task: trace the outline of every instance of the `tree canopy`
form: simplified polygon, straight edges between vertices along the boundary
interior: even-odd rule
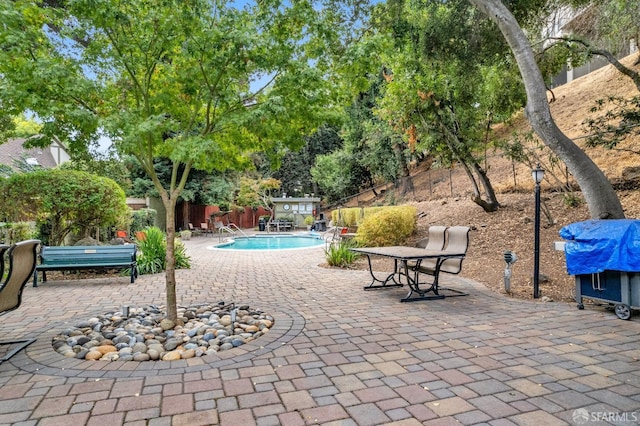
[[[175,318],[175,274],[173,260],[174,215],[175,203],[184,189],[191,169],[218,170],[238,169],[252,165],[248,153],[256,151],[266,152],[275,157],[282,154],[286,146],[301,146],[301,133],[309,131],[332,114],[328,102],[329,91],[320,71],[312,66],[306,45],[316,39],[309,34],[310,25],[318,20],[312,3],[298,0],[286,6],[276,0],[268,0],[238,8],[226,0],[154,1],[77,0],[40,5],[30,2],[2,2],[0,13],[3,27],[0,56],[0,98],[3,114],[16,116],[27,110],[34,112],[43,123],[40,137],[31,139],[33,144],[45,144],[55,135],[65,142],[73,153],[80,153],[106,133],[120,153],[135,157],[152,181],[166,208],[168,241],[166,270],[168,317]],[[165,158],[171,162],[170,179],[160,180],[155,167],[155,158]]]

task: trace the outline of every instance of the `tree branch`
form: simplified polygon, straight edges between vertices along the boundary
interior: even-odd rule
[[[603,57],[621,73],[631,79],[634,83],[638,91],[640,91],[640,74],[624,65],[610,52],[604,49],[598,49],[591,46],[590,44],[583,40],[572,37],[549,37],[546,39],[551,40],[560,41],[566,43],[573,43],[581,45],[590,55],[597,55]],[[553,45],[549,47],[550,49]]]

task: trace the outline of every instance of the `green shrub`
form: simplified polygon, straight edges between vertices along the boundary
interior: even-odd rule
[[[180,240],[176,239],[174,243],[174,247],[175,265],[176,269],[190,269],[190,257],[186,253],[186,249],[184,245]]]
[[[42,241],[45,237],[48,245],[62,245],[69,234],[84,236],[94,232],[96,228],[120,227],[128,221],[130,210],[126,203],[126,195],[116,182],[110,179],[79,171],[54,169],[43,169],[32,172],[14,174],[9,179],[0,180],[0,216],[14,222],[27,220],[38,222],[38,228],[42,229],[40,225],[46,222],[47,229],[42,234]]]
[[[331,266],[346,267],[352,264],[358,257],[358,253],[348,250],[356,245],[355,243],[349,240],[344,240],[339,242],[339,244],[331,244],[325,252],[327,263]]]
[[[356,240],[360,246],[366,246],[373,247],[382,246],[403,245],[409,236],[415,231],[416,223],[416,208],[412,206],[398,206],[396,207],[384,207],[374,214],[366,215],[365,218],[359,226]]]
[[[315,220],[313,216],[309,215],[305,217],[304,220],[305,225],[309,226],[313,225]]]
[[[139,239],[137,242],[140,254],[137,259],[138,273],[141,275],[159,273],[166,269],[166,234],[157,227],[148,227],[144,229],[145,238]],[[179,240],[175,240],[175,246],[174,250],[176,263],[175,269],[185,269],[190,268],[190,259],[186,254],[185,246]]]
[[[52,242],[51,236],[53,225],[53,220],[50,218],[45,218],[43,219],[39,219],[36,223],[37,235],[41,242],[43,246],[46,245],[55,245]]]
[[[397,205],[396,194],[394,190],[390,190],[392,191],[387,191],[384,198],[385,200],[385,204],[390,206],[394,206]]]
[[[132,216],[131,229],[131,233],[135,234],[135,232],[142,231],[149,227],[153,227],[155,224],[155,220],[158,212],[154,209],[144,208],[133,212]]]
[[[14,243],[30,239],[35,237],[36,233],[31,223],[27,222],[15,222],[11,223],[5,223],[0,226],[0,242],[2,242],[9,245]]]
[[[331,214],[333,223],[337,226],[353,227],[358,226],[361,224],[365,217],[369,216],[378,212],[385,208],[384,206],[376,206],[378,207],[356,208],[344,208],[336,210],[333,210]]]
[[[345,209],[340,209],[340,217],[337,222],[333,222],[340,224],[338,225],[349,227],[353,226],[357,226],[361,219],[364,214],[363,209],[359,208],[349,208]]]
[[[566,207],[570,207],[572,208],[577,207],[584,203],[584,202],[580,196],[572,192],[568,192],[563,194],[563,202]]]

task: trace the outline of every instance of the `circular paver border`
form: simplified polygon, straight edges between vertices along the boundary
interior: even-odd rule
[[[52,323],[50,328],[30,337],[38,340],[8,361],[15,367],[27,372],[54,376],[96,378],[123,377],[145,377],[154,375],[191,373],[207,369],[227,367],[247,361],[281,347],[303,332],[306,322],[304,317],[292,309],[283,310],[282,308],[260,307],[274,317],[275,321],[269,332],[254,340],[239,347],[209,355],[184,360],[170,361],[94,361],[64,357],[55,351],[51,344],[52,339],[61,329],[76,321],[72,319]]]

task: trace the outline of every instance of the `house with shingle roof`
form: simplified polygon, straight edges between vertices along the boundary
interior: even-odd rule
[[[56,140],[53,140],[50,146],[46,148],[24,148],[25,138],[13,138],[4,143],[0,144],[0,165],[7,167],[14,171],[19,171],[23,165],[31,167],[53,168],[69,160],[70,156],[63,144]]]

